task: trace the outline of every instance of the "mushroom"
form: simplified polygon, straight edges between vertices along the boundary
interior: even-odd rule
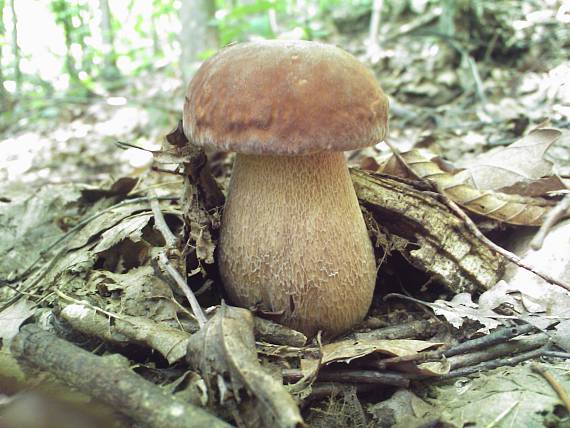
[[[370,71],[347,52],[334,46],[315,42],[273,40],[237,44],[224,48],[201,66],[188,87],[184,108],[183,129],[189,140],[205,147],[237,152],[223,216],[218,251],[219,268],[226,292],[232,303],[245,307],[255,307],[279,315],[279,321],[312,337],[320,330],[330,337],[346,331],[364,318],[370,306],[376,279],[376,265],[373,250],[342,151],[365,147],[383,140],[387,127],[387,99]]]

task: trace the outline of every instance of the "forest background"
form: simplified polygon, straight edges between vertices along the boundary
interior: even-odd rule
[[[137,1],[81,0],[0,0],[0,180],[41,183],[70,180],[97,181],[111,174],[131,173],[150,164],[150,154],[134,149],[120,150],[114,143],[120,139],[147,149],[155,149],[180,116],[185,86],[201,61],[226,44],[257,38],[288,38],[321,40],[342,46],[373,67],[392,104],[391,138],[410,146],[428,137],[453,160],[468,152],[482,152],[490,145],[505,145],[547,118],[552,126],[568,125],[568,105],[563,102],[568,93],[568,2],[528,0],[511,1],[465,0],[256,0],[159,0]],[[567,153],[560,154],[562,163],[567,162]],[[545,108],[535,108],[543,100]],[[103,153],[115,155],[100,159]]]

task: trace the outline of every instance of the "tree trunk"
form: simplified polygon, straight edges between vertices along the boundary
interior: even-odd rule
[[[112,25],[112,16],[108,0],[99,0],[99,5],[101,13],[101,29],[103,42],[104,62],[103,70],[101,74],[106,83],[118,80],[120,76],[120,73],[116,64],[116,55],[114,47],[114,33]]]
[[[157,6],[157,0],[153,0],[153,7],[151,11],[150,18],[150,28],[153,46],[153,54],[154,58],[162,57],[162,50],[160,45],[160,41],[157,30],[155,10]]]
[[[214,18],[215,8],[215,4],[213,0],[183,0],[180,9],[181,30],[180,34],[181,54],[181,65],[182,75],[187,79],[192,75],[195,70],[195,62],[199,59],[198,54],[218,47],[218,37],[217,30],[211,23]]]
[[[22,79],[20,67],[20,49],[18,45],[17,16],[15,6],[15,0],[10,0],[10,5],[12,16],[12,21],[13,25],[12,30],[12,51],[14,59],[14,79],[16,83],[16,98],[18,97],[21,91],[21,87]]]
[[[7,110],[10,103],[9,99],[9,95],[7,91],[4,86],[4,76],[2,62],[2,47],[0,44],[0,112],[8,111]],[[5,28],[3,22],[3,12],[5,4],[5,0],[0,0],[0,39],[5,39]]]

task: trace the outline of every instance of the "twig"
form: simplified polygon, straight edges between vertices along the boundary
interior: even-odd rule
[[[431,320],[420,320],[374,330],[367,332],[357,332],[352,335],[358,340],[377,339],[402,339],[427,337],[433,334],[437,325],[439,324],[439,320],[429,319]]]
[[[112,313],[92,304],[85,300],[79,300],[67,295],[60,291],[61,290],[56,289],[55,292],[59,297],[63,299],[71,302],[75,304],[84,306],[95,311],[95,312],[99,312],[111,318],[114,318],[122,320],[127,320],[119,314]]]
[[[455,202],[445,195],[445,193],[436,188],[441,199],[465,224],[468,229],[472,233],[483,243],[495,252],[500,254],[509,261],[533,273],[548,282],[559,286],[570,291],[570,284],[562,280],[557,279],[542,271],[523,260],[515,254],[499,246],[486,237],[478,228],[475,224]],[[427,180],[417,176],[402,157],[398,149],[392,145],[389,141],[385,141],[397,159],[408,169],[411,174],[420,180],[432,184]]]
[[[551,351],[549,350],[544,352],[544,356],[546,357],[557,358],[566,359],[570,359],[570,353],[555,351]]]
[[[200,305],[195,296],[183,277],[171,264],[166,254],[167,249],[176,249],[177,240],[168,226],[158,203],[158,199],[155,194],[150,197],[150,203],[155,221],[155,227],[164,237],[166,244],[166,250],[160,252],[158,256],[158,263],[161,268],[169,274],[176,283],[187,299],[198,322],[200,329],[206,324],[207,319]]]
[[[381,370],[385,370],[387,367],[404,363],[412,363],[419,364],[427,362],[441,361],[443,356],[444,350],[437,350],[435,351],[421,352],[416,354],[387,358],[375,361],[370,364],[375,368]]]
[[[373,62],[378,60],[377,56],[380,49],[378,38],[382,10],[383,8],[383,0],[373,0],[372,12],[370,20],[369,33],[367,43],[367,55]]]
[[[514,337],[535,331],[537,328],[530,324],[523,324],[525,325],[520,325],[509,327],[500,328],[485,336],[464,342],[445,351],[445,356],[448,358],[460,354],[464,354],[471,351],[475,351],[500,343],[502,343]]]
[[[473,222],[455,202],[450,199],[445,195],[440,193],[441,196],[444,201],[465,223],[469,230],[485,244],[494,251],[500,254],[508,260],[522,268],[523,268],[533,273],[551,284],[557,285],[569,291],[570,291],[570,284],[562,280],[553,277],[549,274],[537,268],[519,257],[515,254],[501,247],[493,242],[481,233],[477,227]]]
[[[531,369],[535,372],[539,374],[550,384],[566,407],[567,411],[570,411],[570,399],[567,393],[563,387],[556,380],[551,373],[547,371],[544,367],[536,363],[531,365]]]
[[[429,24],[436,19],[442,14],[443,8],[441,7],[435,7],[426,13],[421,15],[417,18],[410,22],[398,27],[398,29],[391,32],[386,36],[385,41],[389,41],[403,36],[409,34],[422,27]]]
[[[11,348],[12,353],[19,361],[48,372],[71,386],[92,397],[105,403],[129,417],[138,425],[154,428],[165,427],[180,428],[203,427],[229,427],[229,425],[204,410],[170,394],[165,393],[161,388],[144,379],[124,365],[112,360],[108,357],[99,357],[51,334],[42,330],[37,325],[28,325],[23,327],[12,343]]]
[[[486,349],[466,354],[458,355],[449,358],[448,360],[452,370],[464,367],[473,366],[477,364],[510,355],[515,355],[530,351],[542,347],[548,343],[549,339],[545,333],[541,333],[515,341],[510,341],[492,346]]]
[[[487,371],[504,366],[513,366],[525,361],[539,357],[543,355],[544,350],[542,348],[511,357],[496,359],[473,366],[460,368],[456,370],[453,370],[446,374],[433,379],[438,381],[461,377],[480,372]]]
[[[159,253],[158,258],[158,263],[161,268],[162,269],[167,272],[176,283],[187,299],[189,303],[201,329],[207,323],[207,319],[199,303],[184,279],[180,274],[170,263],[164,251]]]
[[[168,226],[162,213],[160,207],[156,194],[154,193],[150,195],[150,204],[153,214],[155,222],[155,228],[160,231],[164,238],[166,243],[167,248],[173,249],[176,248],[177,240],[176,238]]]
[[[293,347],[303,347],[307,341],[307,337],[302,333],[284,326],[256,316],[254,318],[256,340],[261,341],[268,342],[272,344],[292,346]]]
[[[391,385],[406,388],[410,385],[410,379],[404,374],[393,372],[387,372],[372,370],[358,370],[351,369],[347,370],[321,370],[316,378],[320,381],[328,381],[341,383],[374,384]],[[299,369],[287,369],[282,371],[284,381],[290,383],[302,379],[304,373]]]
[[[520,404],[520,401],[515,401],[510,407],[506,409],[497,416],[492,422],[485,426],[485,428],[493,428],[503,420],[514,408]]]
[[[558,204],[547,213],[543,223],[531,242],[530,247],[534,250],[539,250],[542,246],[546,236],[555,224],[568,215],[568,211],[570,210],[570,194],[567,194]]]

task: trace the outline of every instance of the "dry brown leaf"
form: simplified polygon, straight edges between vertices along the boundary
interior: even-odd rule
[[[417,150],[412,150],[401,154],[401,156],[411,171],[418,177],[426,180],[433,184],[439,191],[470,212],[509,224],[535,226],[542,224],[545,215],[556,203],[542,198],[533,198],[490,191],[482,191],[458,179],[457,175],[452,175],[444,171],[435,163],[425,157]]]
[[[322,357],[319,365],[319,360],[313,359],[305,359],[301,360],[301,367],[304,378],[314,376],[321,367],[332,363],[341,362],[349,363],[354,360],[367,356],[374,353],[383,354],[392,357],[398,357],[414,355],[420,352],[442,345],[442,343],[403,339],[399,340],[367,339],[361,340],[344,340],[324,345],[322,349]],[[449,371],[449,366],[446,362],[422,363],[422,373],[442,374]]]
[[[345,340],[328,344],[323,346],[323,353],[322,364],[325,365],[334,362],[344,362],[348,363],[355,359],[361,358],[374,353],[381,353],[393,357],[397,357],[410,355],[442,345],[442,343],[429,342],[418,340],[407,340],[409,339],[393,340],[370,339],[366,340]]]
[[[190,223],[190,236],[195,243],[196,247],[196,255],[198,259],[203,261],[208,264],[214,264],[214,255],[215,245],[213,241],[209,230],[205,227],[201,226],[195,222]]]
[[[564,183],[563,179],[557,176],[548,176],[550,177],[545,177],[529,182],[519,182],[512,186],[504,187],[498,190],[503,193],[511,194],[529,197],[541,197],[558,193],[567,189],[568,187],[566,183]]]
[[[270,376],[258,362],[253,331],[254,322],[251,313],[247,310],[223,304],[202,330],[191,336],[188,346],[188,359],[191,365],[200,371],[207,385],[210,396],[210,403],[214,405],[213,396],[217,392],[221,404],[236,404],[239,408],[239,415],[235,415],[238,425],[249,426],[284,427],[298,427],[304,425],[296,403],[280,382]]]
[[[507,147],[485,153],[458,166],[465,168],[462,172],[456,174],[455,178],[461,182],[467,183],[479,190],[495,190],[522,182],[529,182],[542,177],[552,175],[552,163],[543,158],[546,151],[563,133],[556,129],[543,128],[535,130]]]

